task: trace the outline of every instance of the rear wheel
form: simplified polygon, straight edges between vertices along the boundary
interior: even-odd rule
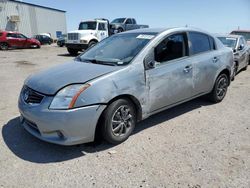
[[[104,112],[103,116],[104,120],[104,124],[102,127],[102,132],[104,139],[110,143],[114,144],[118,144],[123,142],[124,141],[130,136],[134,129],[136,122],[136,112],[133,103],[128,100],[124,99],[118,99],[110,104]]]
[[[0,43],[0,49],[3,50],[8,50],[9,46],[7,43]]]
[[[220,74],[216,80],[214,87],[212,91],[209,95],[210,102],[211,101],[215,103],[221,102],[224,98],[227,92],[227,90],[229,83],[229,79],[227,75],[223,73],[221,74]]]
[[[67,49],[69,53],[69,54],[74,56],[78,55],[78,50],[70,48],[67,48]]]

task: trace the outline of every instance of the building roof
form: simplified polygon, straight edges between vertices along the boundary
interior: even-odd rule
[[[63,12],[65,13],[66,11],[58,9],[48,7],[34,4],[20,1],[14,0],[7,0],[9,1],[17,3],[22,4],[33,6],[41,8],[43,8],[56,11]]]

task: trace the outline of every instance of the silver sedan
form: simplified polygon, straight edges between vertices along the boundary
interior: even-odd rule
[[[102,41],[76,58],[72,62],[66,63],[31,76],[26,79],[19,98],[19,108],[21,115],[21,123],[26,130],[38,138],[48,142],[64,145],[71,145],[89,142],[93,141],[97,132],[101,132],[103,137],[110,143],[117,144],[126,140],[132,133],[136,123],[154,114],[182,103],[203,95],[208,95],[210,100],[214,102],[221,102],[226,94],[233,73],[233,51],[226,47],[215,37],[205,32],[196,29],[184,28],[173,28],[171,29],[140,29],[114,35]]]

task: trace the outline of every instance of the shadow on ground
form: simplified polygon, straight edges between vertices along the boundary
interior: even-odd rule
[[[103,141],[98,143],[83,144],[76,146],[64,146],[56,145],[44,142],[34,137],[24,130],[24,128],[20,125],[19,121],[19,117],[16,117],[3,126],[2,131],[2,135],[5,142],[8,147],[15,155],[24,160],[36,163],[45,163],[60,162],[65,161],[76,158],[81,157],[88,153],[92,153],[101,151],[112,148],[114,146],[109,144]],[[207,102],[203,99],[199,98],[170,109],[157,114],[139,123],[134,130],[134,134],[163,122],[164,122],[177,117],[185,113],[204,106],[212,104]]]
[[[69,57],[76,57],[78,55],[75,56],[68,53],[64,53],[66,54],[58,54],[58,56]],[[78,56],[80,54],[79,52]]]

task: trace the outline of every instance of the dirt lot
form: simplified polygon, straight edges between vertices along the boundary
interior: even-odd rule
[[[1,128],[0,141],[0,187],[132,187],[185,187],[189,188],[210,187],[246,187],[250,187],[250,68],[246,71],[240,73],[230,87],[224,102],[215,105],[207,102],[203,99],[197,99],[156,115],[142,122],[137,126],[134,134],[125,142],[117,146],[112,146],[104,142],[97,145],[85,144],[78,146],[64,147],[43,142],[33,137],[22,128],[19,123],[17,104],[18,96],[24,80],[29,75],[41,70],[72,59],[73,57],[68,56],[65,48],[59,48],[55,46],[44,46],[40,49],[0,51],[0,124]]]

